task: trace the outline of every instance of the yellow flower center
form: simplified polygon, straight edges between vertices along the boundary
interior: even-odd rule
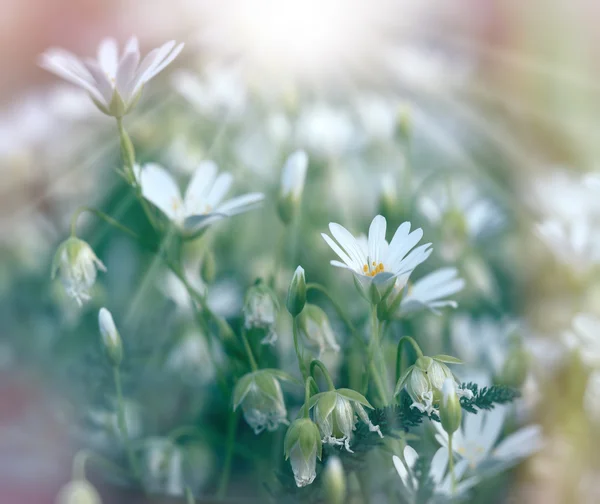
[[[374,261],[370,264],[372,265],[366,264],[363,267],[363,271],[365,275],[371,276],[373,277],[379,273],[380,273],[384,271],[384,266],[381,262],[378,264]]]

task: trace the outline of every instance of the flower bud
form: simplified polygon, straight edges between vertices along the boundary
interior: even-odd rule
[[[316,476],[316,460],[317,456],[321,461],[322,453],[322,445],[318,428],[314,422],[307,418],[300,418],[292,423],[288,429],[284,441],[284,448],[285,460],[290,459],[292,469],[296,483],[298,487],[303,487],[312,483]]]
[[[247,291],[243,310],[246,329],[259,329],[265,331],[266,334],[260,343],[267,344],[274,344],[277,339],[277,335],[275,331],[275,326],[277,314],[279,310],[279,303],[275,293],[260,280]]]
[[[115,324],[111,313],[104,307],[100,309],[98,317],[99,328],[102,338],[103,345],[110,362],[113,366],[118,367],[122,361],[123,351],[121,338]]]
[[[306,303],[306,283],[304,269],[300,266],[298,266],[294,273],[288,292],[287,303],[287,308],[290,314],[295,317],[301,313]]]
[[[325,469],[324,478],[324,484],[326,496],[326,502],[332,504],[341,504],[345,501],[347,492],[345,472],[343,466],[339,457],[335,456],[330,456]]]
[[[214,282],[216,275],[216,263],[214,255],[211,251],[207,251],[204,255],[202,260],[200,273],[202,278],[207,284],[211,284]]]
[[[71,481],[61,488],[56,498],[56,504],[101,504],[101,499],[96,489],[87,480],[82,479]]]
[[[513,343],[510,349],[507,357],[505,361],[500,376],[496,378],[503,385],[518,388],[522,386],[528,374],[529,358],[528,354],[521,344]]]
[[[61,244],[58,248],[53,259],[51,274],[53,280],[58,272],[67,295],[72,298],[81,306],[83,302],[89,300],[90,296],[89,292],[95,283],[97,275],[97,270],[106,271],[106,267],[98,258],[90,246],[84,241],[75,237],[70,237]]]
[[[308,345],[319,349],[319,358],[325,351],[330,350],[335,352],[339,352],[340,348],[336,340],[335,335],[325,312],[319,307],[308,302],[298,317],[298,328]]]
[[[282,424],[287,424],[287,412],[280,384],[277,377],[272,370],[259,370],[245,375],[239,380],[234,389],[233,398],[233,407],[234,411],[241,405],[242,411],[246,421],[256,434],[261,433],[265,428],[269,431],[274,431]]]
[[[446,432],[450,435],[454,433],[460,427],[462,418],[462,410],[456,390],[456,385],[453,378],[447,378],[444,382],[442,388],[442,397],[439,408],[439,415],[442,426]]]
[[[281,181],[281,187],[277,205],[278,214],[284,224],[289,225],[298,209],[304,187],[308,162],[308,158],[306,152],[302,150],[298,150],[291,154],[286,161],[283,169]]]

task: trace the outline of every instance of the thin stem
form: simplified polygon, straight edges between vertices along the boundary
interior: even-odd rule
[[[71,218],[70,228],[72,237],[76,236],[76,228],[78,219],[81,214],[85,212],[90,212],[106,222],[110,225],[129,235],[138,241],[140,237],[133,230],[123,225],[107,214],[92,207],[82,206],[75,211]]]
[[[423,357],[423,354],[419,346],[413,338],[409,336],[403,336],[399,341],[397,348],[396,357],[396,373],[395,375],[397,383],[401,376],[402,372],[402,357],[403,343],[410,343],[417,354],[417,358]]]
[[[224,465],[221,474],[217,495],[217,499],[223,499],[226,495],[231,473],[231,470],[235,445],[235,437],[237,429],[237,425],[239,416],[238,413],[231,413],[229,419],[226,450]]]
[[[310,365],[310,374],[316,382],[315,373],[315,368],[319,367],[327,383],[329,391],[335,390],[335,387],[331,377],[326,367],[321,361],[317,359],[313,359]]]
[[[185,488],[186,504],[195,504],[195,500],[192,492],[189,486],[186,486]]]
[[[125,415],[125,410],[121,384],[121,377],[119,368],[116,366],[113,367],[113,374],[117,398],[117,418],[118,426],[122,436],[130,467],[136,479],[139,479],[139,471],[135,457],[132,449],[127,427]]]
[[[311,386],[314,385],[317,391],[319,390],[315,380],[312,376],[308,376],[305,381],[305,400],[303,408],[304,410],[304,418],[309,418],[309,410],[310,412],[309,403],[311,395]]]
[[[297,316],[294,316],[292,321],[293,331],[293,338],[295,351],[297,358],[300,371],[304,380],[306,380],[309,375],[307,371],[305,362],[304,362],[299,343],[299,340]]]
[[[453,434],[449,434],[448,437],[449,462],[449,469],[451,477],[451,485],[452,495],[454,495],[456,490],[456,478],[454,468],[454,460],[452,442],[453,444]]]
[[[377,315],[377,309],[376,305],[373,305],[371,315],[371,341],[368,354],[370,372],[374,381],[381,401],[383,406],[388,404],[386,387],[382,373],[384,377],[387,376],[386,368],[384,359],[380,357],[379,348],[380,343],[379,338],[379,323]]]
[[[244,347],[248,356],[248,358],[252,371],[256,371],[259,369],[256,361],[252,352],[251,347],[248,340],[245,328],[243,326],[241,331]]]
[[[272,273],[269,279],[269,285],[273,290],[276,286],[278,273],[281,267],[285,262],[285,248],[287,232],[287,226],[285,226],[281,233],[280,237],[279,237],[275,253],[274,264],[273,268]]]

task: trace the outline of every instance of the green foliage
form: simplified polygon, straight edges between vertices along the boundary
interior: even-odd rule
[[[469,390],[473,393],[473,397],[469,399],[463,396],[460,400],[462,408],[471,413],[476,413],[480,410],[490,410],[494,408],[496,404],[506,404],[511,402],[521,395],[519,390],[510,387],[499,385],[494,385],[490,387],[483,387],[480,389],[477,384],[470,382],[466,384],[463,383],[460,388]]]

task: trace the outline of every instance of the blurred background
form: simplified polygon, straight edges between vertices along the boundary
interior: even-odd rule
[[[4,74],[0,82],[0,323],[0,499],[4,503],[50,503],[69,477],[73,453],[85,446],[109,454],[119,440],[107,371],[98,348],[97,309],[105,304],[113,311],[126,346],[125,383],[130,431],[144,438],[155,435],[159,453],[162,434],[182,424],[201,424],[205,436],[186,446],[184,471],[199,495],[213,495],[223,462],[226,408],[215,384],[215,363],[194,326],[190,303],[182,289],[142,248],[92,218],[81,219],[80,232],[108,267],[90,304],[79,310],[48,277],[53,253],[68,233],[70,214],[82,204],[94,205],[140,230],[149,225],[115,172],[120,157],[114,122],[97,111],[87,96],[38,67],[38,56],[49,47],[63,47],[80,56],[94,55],[101,38],[139,36],[143,53],[171,38],[187,43],[182,55],[146,89],[140,105],[125,121],[141,161],[158,161],[184,181],[198,162],[209,157],[236,175],[236,191],[263,191],[268,197],[262,210],[214,227],[198,246],[185,251],[189,270],[198,277],[205,248],[211,246],[217,258],[217,278],[208,293],[212,309],[234,322],[240,318],[244,292],[257,276],[269,277],[281,229],[274,211],[282,163],[293,149],[306,149],[310,162],[301,223],[291,239],[276,286],[283,294],[296,264],[304,265],[308,278],[333,287],[358,322],[364,308],[347,279],[329,267],[330,254],[319,236],[333,220],[354,231],[365,230],[377,211],[387,216],[390,229],[407,218],[422,227],[435,248],[433,265],[456,265],[467,282],[456,311],[413,319],[406,328],[428,349],[445,348],[498,378],[491,365],[473,349],[485,341],[495,341],[504,367],[515,333],[529,358],[518,420],[541,423],[546,441],[542,452],[479,492],[481,502],[598,502],[600,399],[600,296],[597,265],[600,260],[600,128],[596,127],[600,111],[600,3],[590,0],[454,0],[301,0],[118,0],[4,0],[0,28]],[[250,432],[240,432],[230,487],[231,498],[261,495],[251,478],[268,470],[267,457],[253,458],[263,448]],[[145,502],[104,477],[97,483],[104,502]],[[282,320],[277,355],[282,367],[295,365],[288,321]],[[172,473],[157,493],[181,495]]]

